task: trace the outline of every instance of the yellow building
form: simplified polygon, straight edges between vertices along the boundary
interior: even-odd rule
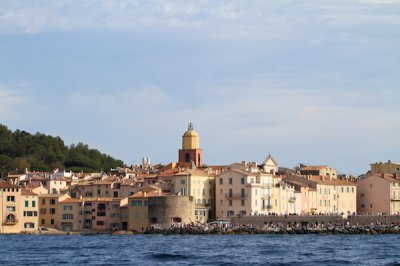
[[[10,233],[33,232],[37,232],[39,224],[38,221],[38,195],[32,192],[24,189],[16,185],[0,182],[0,217],[1,221],[0,228],[0,233]]]
[[[323,165],[325,166],[305,166],[301,167],[300,172],[301,175],[305,175],[322,176],[326,176],[332,178],[337,178],[337,171],[333,168],[329,166]]]
[[[19,186],[7,183],[0,182],[0,207],[1,205],[0,213],[0,217],[1,221],[0,226],[0,233],[20,233],[21,229],[21,222],[23,219],[21,209],[22,209],[21,194],[21,189]]]
[[[179,172],[174,175],[175,180],[174,185],[174,193],[184,196],[191,196],[194,198],[196,209],[195,207],[195,211],[196,221],[203,223],[215,219],[214,201],[215,203],[215,193],[214,189],[215,185],[215,176],[208,170],[202,170],[186,169],[186,170]]]

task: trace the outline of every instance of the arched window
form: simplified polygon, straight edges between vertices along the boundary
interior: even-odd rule
[[[8,214],[10,215],[7,215],[6,221],[9,222],[15,222],[15,216],[12,214]]]
[[[190,154],[186,153],[185,158],[185,162],[190,162]]]

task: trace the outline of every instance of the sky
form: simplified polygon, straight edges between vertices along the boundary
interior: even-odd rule
[[[262,162],[270,151],[281,167],[293,167],[301,163],[312,165],[330,165],[345,174],[359,175],[369,170],[369,163],[390,160],[400,163],[400,0],[276,0],[222,1],[208,0],[190,1],[90,0],[80,1],[60,0],[14,1],[0,0],[0,122],[13,130],[20,129],[33,133],[38,132],[61,137],[67,145],[83,142],[130,165],[140,163],[142,157],[149,156],[153,163],[167,163],[177,160],[182,136],[190,121],[199,134],[204,164],[219,165],[243,161]]]

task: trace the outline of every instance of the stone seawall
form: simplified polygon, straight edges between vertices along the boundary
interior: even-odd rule
[[[321,224],[326,225],[339,225],[362,226],[374,224],[391,225],[396,225],[400,224],[400,215],[351,215],[347,216],[337,215],[289,215],[287,216],[256,216],[234,217],[231,219],[231,223],[233,226],[240,225],[251,225],[258,226],[269,225],[273,224],[278,226],[283,227],[298,225],[304,227]]]

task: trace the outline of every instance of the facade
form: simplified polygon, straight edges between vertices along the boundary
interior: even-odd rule
[[[22,214],[21,227],[21,232],[37,232],[39,228],[39,223],[38,212],[39,208],[38,195],[30,191],[25,189],[21,189]]]
[[[193,125],[190,123],[187,130],[182,137],[182,149],[179,150],[179,165],[184,167],[189,168],[190,165],[193,164],[198,167],[202,166],[202,151],[200,148],[199,136],[195,130],[194,132]]]
[[[0,217],[1,221],[0,226],[0,233],[10,233],[33,232],[37,232],[39,228],[38,217],[38,195],[22,188],[16,185],[0,182]]]
[[[307,206],[309,206],[309,213],[330,214],[342,213],[344,214],[355,213],[357,209],[356,206],[357,194],[356,189],[357,191],[356,183],[347,180],[335,179],[330,177],[314,176],[309,175],[305,177],[301,176],[289,176],[284,179],[285,182],[295,185],[293,182],[300,183],[305,186],[309,187],[308,200]],[[316,195],[314,192],[310,193],[312,191],[316,191]],[[299,203],[304,205],[307,203]],[[306,208],[303,212],[307,212]]]
[[[381,175],[370,175],[358,181],[357,186],[357,212],[362,213],[367,213],[376,214],[380,213],[385,214],[400,214],[400,179],[396,178],[392,175],[387,175],[383,174]]]
[[[215,177],[210,171],[206,170],[197,170],[187,169],[187,170],[179,172],[174,175],[175,179],[174,186],[174,194],[178,194],[182,196],[192,196],[194,199],[196,207],[195,210],[196,221],[203,223],[213,220],[215,217],[215,211],[214,207],[215,197]]]
[[[59,211],[58,207],[60,202],[70,197],[66,194],[41,194],[38,196],[39,208],[39,225],[43,227],[55,228],[60,225],[59,215]]]
[[[7,183],[0,182],[0,202],[1,210],[0,217],[1,221],[0,226],[0,233],[20,233],[21,229],[21,225],[23,218],[21,211],[22,207],[21,196],[21,189],[19,186]]]

